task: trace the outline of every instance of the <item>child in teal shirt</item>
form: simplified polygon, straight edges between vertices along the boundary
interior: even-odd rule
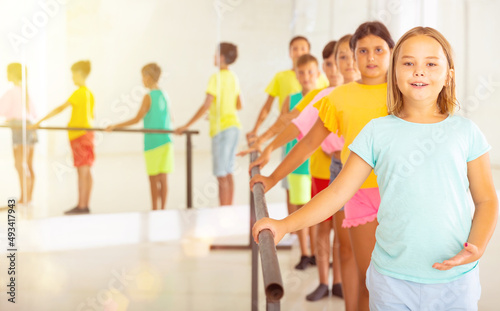
[[[167,194],[167,174],[173,172],[174,160],[172,140],[170,134],[146,133],[144,137],[144,152],[147,172],[150,181],[152,200],[152,209],[157,211],[159,202],[161,209],[165,209]],[[142,71],[143,83],[150,91],[144,98],[138,113],[133,119],[114,125],[109,126],[107,130],[128,126],[137,123],[143,119],[145,129],[158,129],[171,130],[171,116],[169,110],[169,102],[168,97],[158,86],[158,81],[161,74],[161,70],[159,66],[153,62],[143,67]]]

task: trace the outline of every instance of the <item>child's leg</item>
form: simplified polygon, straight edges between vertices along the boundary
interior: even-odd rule
[[[221,206],[230,205],[230,203],[228,199],[229,188],[229,184],[227,176],[220,176],[222,177],[217,177],[219,189],[219,201]]]
[[[340,264],[342,280],[342,288],[345,304],[346,311],[357,311],[359,291],[359,283],[358,270],[352,249],[348,229],[341,227],[345,217],[344,211],[341,210],[333,216],[334,220],[335,235],[338,236],[340,246],[339,251]]]
[[[91,171],[92,166],[95,158],[94,151],[93,136],[94,138],[93,132],[86,132],[84,135],[70,141],[71,150],[73,154],[74,164],[77,170],[78,176],[78,203],[76,208],[66,211],[65,214],[70,215],[74,214],[89,213],[89,208],[88,210],[93,181]]]
[[[329,272],[329,264],[330,242],[330,232],[332,228],[332,224],[331,220],[321,222],[318,226],[317,243],[317,259],[316,257],[320,284],[324,284],[328,286],[329,282],[328,278]]]
[[[158,208],[159,188],[158,190],[158,175],[154,175],[152,176],[150,175],[149,177],[151,193],[152,203],[152,208],[153,210],[157,210]]]
[[[369,294],[366,285],[366,272],[370,264],[371,256],[376,242],[375,233],[378,224],[377,219],[373,221],[356,227],[349,228],[349,232],[358,270],[359,288],[358,310],[363,311],[369,311]]]
[[[158,181],[160,189],[161,205],[161,209],[165,210],[167,199],[168,186],[167,179],[167,174],[163,173],[158,175]]]
[[[366,272],[370,263],[371,257],[375,244],[375,233],[378,223],[376,219],[380,202],[380,196],[378,188],[368,188],[358,190],[354,196],[345,204],[345,218],[343,222],[343,226],[349,227],[349,232],[353,251],[358,269],[359,288],[358,309],[362,311],[369,310],[369,295],[366,286]]]
[[[336,226],[333,225],[333,219],[332,221],[332,225],[334,232],[334,238],[332,250],[332,262],[333,284],[338,284],[342,283],[341,271],[340,262],[340,242]]]
[[[228,174],[228,175],[221,177],[217,177],[218,182],[219,186],[219,197],[220,205],[223,206],[232,205],[233,201],[234,191],[234,183],[232,174]]]
[[[281,181],[281,185],[283,189],[284,187],[286,194],[286,201],[288,213],[291,214],[294,212],[295,212],[296,208],[290,201],[290,193],[289,186],[288,177],[286,177]],[[281,149],[281,160],[283,160],[286,156],[285,148],[283,146]],[[293,232],[296,234],[297,234],[297,232]]]
[[[316,253],[317,252],[316,248],[317,244],[318,228],[318,225],[316,225],[309,228],[308,227],[307,233],[309,238],[310,246],[310,251],[313,257]]]
[[[319,276],[319,286],[305,298],[308,300],[313,302],[329,295],[329,282],[328,278],[329,270],[330,237],[330,232],[333,226],[333,221],[331,216],[330,218],[311,228],[313,230],[315,226],[317,230],[316,245],[316,260]],[[319,193],[327,187],[328,188],[329,180],[322,179],[313,177],[311,185],[311,197],[313,197]]]
[[[328,278],[329,270],[330,237],[331,221],[322,221],[319,225],[309,228],[310,230],[317,229],[316,250],[316,262],[318,270],[319,276],[319,286],[305,298],[309,301],[316,301],[324,297],[328,297],[329,293],[329,282]]]
[[[305,228],[296,232],[299,240],[299,242],[301,253],[301,257],[299,262],[295,267],[295,269],[302,270],[306,269],[309,265],[314,264],[316,264],[312,262],[311,254],[309,250],[308,240],[309,232],[309,228]],[[296,205],[292,204],[292,208],[296,210],[300,209],[303,205]]]
[[[288,213],[289,215],[296,211],[296,206],[290,203],[290,196],[289,189],[286,189],[286,200]]]
[[[305,228],[305,229],[300,230],[297,232],[299,240],[301,252],[302,257],[303,256],[310,256],[310,254],[308,244],[308,234],[309,228]],[[293,210],[297,210],[301,208],[303,205],[295,205],[291,204]]]
[[[78,177],[78,187],[79,191],[78,208],[84,208],[89,207],[89,203],[92,186],[93,181],[91,171],[91,167],[87,165],[77,167]]]
[[[240,131],[237,127],[232,127],[227,130],[227,146],[225,152],[227,155],[226,179],[227,185],[227,191],[226,195],[227,205],[232,205],[234,196],[234,182],[233,175],[235,166],[236,154],[237,150]]]
[[[13,151],[15,163],[15,167],[18,174],[20,186],[20,194],[19,203],[24,203],[26,194],[24,193],[26,177],[26,172],[24,163],[23,159],[24,155],[24,150],[23,145],[16,145],[13,147]]]
[[[291,173],[287,177],[289,188],[289,194],[290,202],[294,211],[299,209],[311,199],[311,179],[309,175],[295,174]],[[310,254],[308,242],[309,228],[305,228],[297,232],[301,250],[301,258],[299,264],[297,264],[295,268],[301,270],[305,269],[309,264],[315,264],[313,260],[310,256]],[[314,249],[313,241],[311,241],[311,249]]]
[[[231,174],[229,174],[225,177],[227,178],[228,186],[227,199],[229,203],[228,205],[232,205],[233,204],[234,194],[234,182],[233,175]]]
[[[219,200],[221,206],[228,205],[232,205],[233,201],[234,183],[232,174],[233,174],[234,169],[237,145],[238,145],[239,131],[238,127],[231,127],[224,130],[212,138],[212,144],[214,167],[214,175],[217,176],[219,187]]]
[[[227,205],[227,201],[226,197],[228,189],[228,186],[226,185],[227,165],[227,153],[225,149],[225,145],[227,145],[227,130],[226,130],[219,133],[212,138],[212,150],[213,172],[217,179],[218,183],[219,204],[222,206]]]
[[[27,194],[27,202],[31,202],[34,186],[35,176],[33,166],[33,162],[34,146],[28,144],[27,149],[28,147],[27,156],[27,163],[29,174],[29,183],[27,189],[28,193]]]

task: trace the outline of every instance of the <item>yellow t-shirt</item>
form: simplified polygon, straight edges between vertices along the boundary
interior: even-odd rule
[[[94,115],[94,97],[90,90],[85,86],[81,86],[72,94],[68,100],[72,107],[72,112],[68,127],[91,128],[93,123]],[[68,131],[69,140],[73,140],[81,136],[85,135],[86,131]]]
[[[286,70],[277,73],[273,78],[266,88],[265,92],[271,96],[278,97],[280,112],[282,107],[283,102],[287,96],[300,92],[302,88],[297,78],[294,70]],[[319,78],[317,82],[317,87],[321,89],[329,86],[329,82],[325,75],[322,73]]]
[[[323,179],[330,179],[330,173],[329,168],[331,161],[330,157],[324,153],[320,146],[310,157],[310,173],[312,177]],[[294,108],[301,112],[307,107],[316,96],[320,92],[325,88],[319,88],[311,91],[303,97],[303,98]]]
[[[316,150],[310,157],[310,173],[312,177],[320,179],[324,179],[329,180],[330,178],[330,170],[331,158],[324,152],[320,146]]]
[[[348,147],[363,128],[370,120],[388,115],[386,102],[387,92],[387,83],[375,85],[365,85],[354,82],[336,87],[330,94],[326,96],[314,105],[319,110],[319,116],[327,128],[332,132],[344,137],[345,143],[341,153],[341,162],[345,164],[350,152]],[[360,188],[371,188],[378,187],[376,177],[372,171],[370,175]]]
[[[214,74],[210,77],[206,92],[206,93],[215,97],[210,107],[209,113],[210,131],[211,138],[220,132],[230,127],[236,127],[240,128],[241,126],[237,113],[237,101],[240,91],[239,82],[237,77],[231,70],[220,70],[219,72]]]

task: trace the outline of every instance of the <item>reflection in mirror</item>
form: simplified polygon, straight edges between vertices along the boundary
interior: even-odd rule
[[[496,1],[304,0],[123,1],[113,0],[28,0],[0,2],[0,220],[15,215],[8,226],[17,228],[11,247],[25,266],[17,291],[40,294],[44,299],[21,299],[21,310],[161,310],[243,310],[249,306],[240,296],[250,297],[248,253],[242,255],[211,252],[215,248],[248,250],[250,225],[249,153],[258,149],[262,176],[255,179],[266,185],[277,185],[264,194],[270,216],[279,219],[298,209],[328,185],[331,170],[338,173],[349,154],[343,140],[323,126],[313,126],[319,116],[313,105],[342,85],[385,84],[391,49],[401,36],[416,25],[438,29],[450,43],[454,51],[456,91],[461,114],[477,124],[492,147],[490,157],[494,184],[500,185],[500,140],[498,124],[492,116],[500,115],[500,63],[497,59],[500,2]],[[282,301],[283,310],[309,309],[313,300],[321,308],[357,309],[357,271],[365,272],[371,255],[364,247],[357,264],[351,255],[370,239],[350,238],[340,215],[312,230],[286,236],[279,249],[292,249],[289,258],[281,252],[279,257],[286,294]],[[279,178],[268,178],[284,159],[311,127],[315,135],[328,137],[305,164]],[[479,309],[492,310],[500,304],[493,290],[500,286],[492,277],[483,279],[483,295]],[[487,249],[491,252],[481,263],[483,271],[494,271],[500,255],[497,232]],[[360,25],[368,21],[379,21],[376,34],[353,36]],[[329,270],[330,231],[334,229],[335,247],[332,283]],[[370,93],[370,107],[380,104],[384,108],[386,92]],[[104,289],[95,284],[112,284],[116,279],[125,280],[119,290]],[[368,302],[368,291],[361,284],[360,309]],[[316,265],[320,278],[300,272]],[[227,301],[211,300],[212,296],[229,297],[234,306],[227,308]],[[328,118],[334,123],[342,118],[329,113]],[[340,249],[347,249],[348,256],[340,256]],[[376,231],[371,221],[365,229]],[[31,275],[41,275],[34,282]],[[397,199],[403,206],[406,198]]]

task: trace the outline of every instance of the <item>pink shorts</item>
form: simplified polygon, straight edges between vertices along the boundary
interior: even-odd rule
[[[355,194],[345,205],[345,218],[343,222],[342,227],[347,228],[354,227],[368,223],[373,221],[377,218],[377,214],[381,200],[378,188],[366,188],[364,189],[359,189]]]

